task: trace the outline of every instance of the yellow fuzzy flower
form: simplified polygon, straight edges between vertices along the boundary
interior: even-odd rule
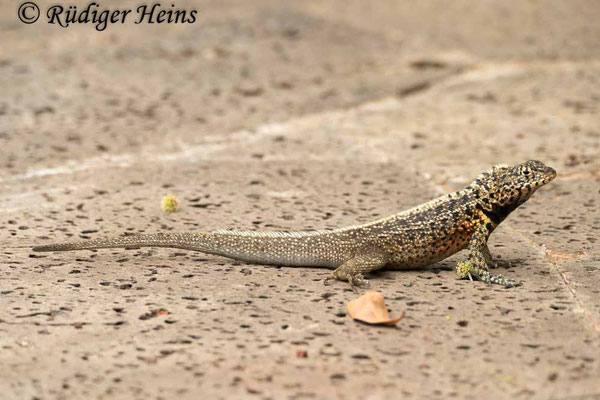
[[[179,206],[179,201],[176,196],[170,194],[162,198],[161,205],[161,207],[164,213],[171,213],[176,212]]]

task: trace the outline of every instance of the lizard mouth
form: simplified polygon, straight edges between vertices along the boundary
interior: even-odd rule
[[[543,173],[543,177],[540,183],[540,187],[548,183],[557,177],[557,171],[550,167],[546,167],[545,171]]]

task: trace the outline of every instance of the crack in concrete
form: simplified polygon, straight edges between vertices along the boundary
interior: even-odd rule
[[[516,229],[505,223],[504,226],[512,232],[520,237],[535,251],[542,254],[543,258],[552,266],[551,269],[553,269],[572,296],[575,300],[584,315],[585,315],[593,330],[600,333],[600,321],[594,315],[579,296],[577,292],[565,274],[558,268],[557,263],[551,260],[548,256],[545,245],[539,245],[533,240],[521,232],[520,230]],[[584,256],[586,254],[579,254],[577,258]]]
[[[499,63],[498,62],[488,63],[483,62],[474,66],[468,71],[452,79],[447,80],[444,84],[440,85],[442,88],[470,83],[476,83],[513,77],[539,70],[562,71],[570,72],[585,68],[600,68],[600,60],[577,61],[561,60],[529,60],[525,61],[515,61]]]
[[[142,160],[149,160],[153,162],[165,162],[187,158],[198,160],[232,144],[255,141],[262,137],[270,135],[285,135],[294,125],[327,115],[343,114],[350,111],[377,111],[383,104],[385,109],[390,107],[390,100],[394,96],[386,96],[381,98],[352,106],[294,117],[284,122],[263,124],[252,130],[243,130],[227,134],[206,137],[204,144],[193,146],[180,145],[186,150],[161,154],[143,150],[138,153],[108,154],[81,160],[68,160],[62,165],[31,170],[24,174],[0,178],[0,183],[20,181],[49,176],[71,174],[84,171],[106,168],[128,167]],[[542,68],[571,71],[584,67],[600,67],[600,60],[593,60],[584,62],[531,60],[533,61],[469,65],[449,67],[449,71],[426,78],[418,77],[413,81],[407,83],[399,88],[393,105],[398,106],[401,99],[415,95],[432,88],[444,88],[454,85],[499,79],[518,75]],[[598,176],[600,169],[587,173],[582,173],[581,177]],[[578,173],[562,176],[566,179],[579,177]]]
[[[180,145],[184,150],[163,154],[145,150],[138,153],[108,154],[81,160],[67,160],[64,164],[52,167],[33,169],[24,174],[0,178],[0,183],[28,180],[47,176],[64,175],[91,170],[122,167],[127,168],[143,160],[154,162],[180,161],[187,158],[192,160],[211,159],[210,154],[234,144],[254,142],[266,136],[286,135],[293,127],[324,116],[334,116],[354,111],[376,111],[400,105],[402,99],[436,88],[442,88],[459,84],[492,80],[518,75],[542,68],[546,69],[571,70],[587,66],[600,66],[600,61],[576,62],[565,61],[551,62],[531,61],[527,62],[516,62],[487,64],[454,67],[442,74],[437,74],[426,78],[418,77],[413,81],[404,84],[397,91],[397,97],[387,96],[349,107],[302,115],[280,123],[271,123],[260,125],[255,129],[238,131],[228,134],[206,136],[203,144],[192,146]],[[563,179],[569,179],[600,175],[600,168],[589,172],[577,173],[562,176]],[[232,156],[232,160],[239,159]]]
[[[210,155],[231,145],[243,143],[252,143],[269,136],[288,135],[295,127],[325,116],[338,117],[339,121],[346,113],[364,110],[373,112],[382,109],[390,109],[390,98],[394,106],[399,106],[398,97],[402,98],[415,95],[440,83],[450,78],[464,73],[468,67],[449,67],[448,71],[434,74],[428,77],[417,76],[397,89],[397,96],[386,96],[352,106],[303,115],[289,119],[280,123],[271,123],[263,124],[251,130],[247,129],[219,135],[205,136],[203,144],[191,146],[184,144],[179,145],[184,150],[167,153],[157,153],[147,149],[136,153],[110,154],[79,160],[73,159],[67,160],[64,164],[52,167],[33,169],[24,174],[5,177],[0,177],[0,183],[20,181],[50,176],[74,174],[74,173],[107,168],[127,168],[141,161],[160,162],[180,161],[186,159],[194,161],[205,159],[214,160]],[[239,160],[239,157],[232,157],[231,161]]]

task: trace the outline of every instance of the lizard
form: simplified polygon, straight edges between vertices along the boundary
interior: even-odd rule
[[[142,234],[48,245],[34,246],[32,250],[38,252],[79,250],[84,249],[159,247],[193,250],[256,264],[329,268],[334,272],[325,280],[335,279],[348,282],[354,287],[369,284],[365,277],[368,273],[381,269],[397,269],[420,268],[440,261],[466,248],[468,257],[454,266],[458,277],[508,287],[519,286],[521,282],[490,273],[489,268],[496,265],[486,244],[490,235],[509,214],[530,198],[535,191],[555,178],[557,171],[539,161],[531,160],[514,166],[499,164],[482,173],[465,188],[442,196],[394,215],[367,223],[328,230],[292,231],[256,231],[224,229],[208,232]]]

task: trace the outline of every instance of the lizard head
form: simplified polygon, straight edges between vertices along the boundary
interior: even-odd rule
[[[556,171],[552,168],[547,166],[539,161],[531,160],[526,162],[512,166],[502,165],[498,165],[480,175],[473,183],[472,185],[476,190],[479,203],[483,209],[493,212],[499,216],[499,220],[504,219],[509,213],[528,200],[536,190],[551,181],[556,177]]]

